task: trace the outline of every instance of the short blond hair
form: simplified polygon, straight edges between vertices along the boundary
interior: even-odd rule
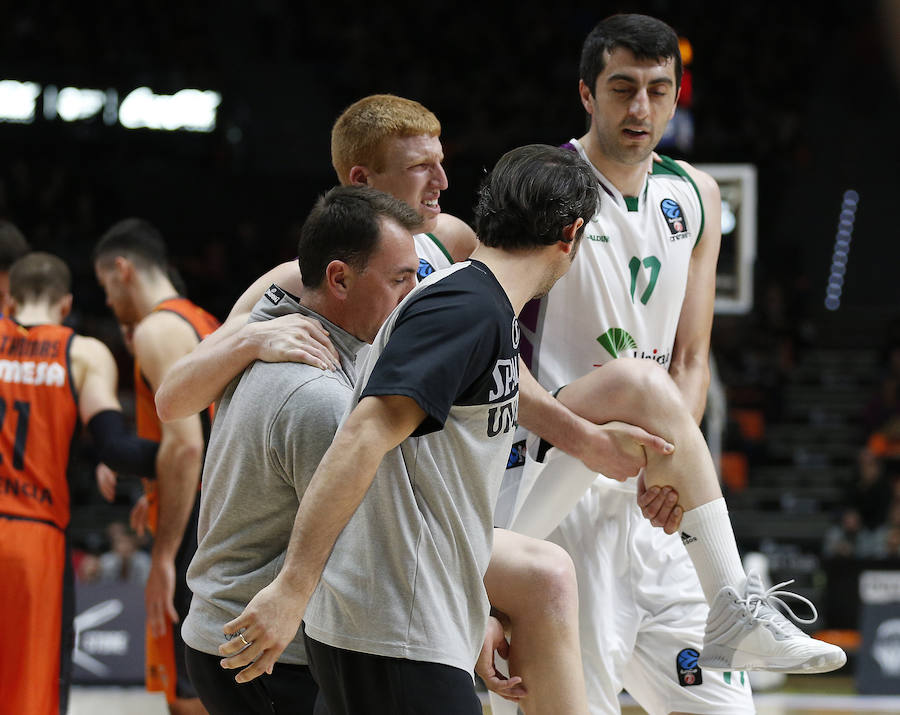
[[[350,169],[356,165],[366,166],[376,171],[382,170],[384,158],[381,152],[382,144],[386,139],[396,136],[403,137],[424,135],[440,137],[441,127],[437,117],[420,103],[390,94],[369,95],[349,106],[337,119],[332,129],[331,146],[332,163],[341,184],[348,184]]]

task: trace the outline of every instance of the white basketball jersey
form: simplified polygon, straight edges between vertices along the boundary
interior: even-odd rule
[[[420,281],[435,271],[448,267],[454,263],[443,244],[432,234],[415,234],[414,239],[416,252],[419,258],[419,268],[417,274]]]
[[[554,390],[577,379],[617,356],[653,359],[668,370],[685,292],[692,251],[703,229],[704,213],[698,190],[683,168],[664,156],[662,163],[654,162],[640,197],[625,197],[594,167],[602,189],[600,212],[586,225],[578,253],[569,272],[558,281],[546,297],[527,306],[520,319],[523,335],[534,348],[531,357],[531,371],[546,389]],[[590,164],[582,146],[574,138],[570,144]],[[528,361],[527,347],[522,352]]]

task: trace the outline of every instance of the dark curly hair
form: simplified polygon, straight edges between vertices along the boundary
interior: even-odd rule
[[[508,249],[530,248],[552,244],[562,239],[562,229],[582,217],[585,224],[597,213],[600,199],[597,180],[590,168],[576,153],[547,145],[535,144],[518,148],[504,154],[482,184],[474,211],[476,229],[480,242],[487,246]],[[580,238],[583,226],[574,239]]]

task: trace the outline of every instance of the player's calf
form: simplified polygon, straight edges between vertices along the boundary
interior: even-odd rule
[[[520,705],[527,714],[587,713],[587,707],[578,631],[578,601],[576,576],[571,557],[561,548],[556,545],[497,528],[491,562],[485,577],[485,585],[492,605],[507,617],[510,631],[509,674],[522,677],[526,694],[520,699]]]

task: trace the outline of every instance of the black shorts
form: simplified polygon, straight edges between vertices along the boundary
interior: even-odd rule
[[[276,663],[271,675],[264,674],[247,683],[238,684],[233,678],[240,671],[223,669],[220,664],[221,657],[207,654],[185,646],[187,670],[203,704],[211,715],[327,715],[323,706],[316,707],[318,688],[307,666]]]
[[[336,648],[304,636],[311,669],[320,689],[320,697],[324,699],[329,715],[482,715],[482,705],[475,691],[472,675],[458,668],[436,663],[387,657]]]

